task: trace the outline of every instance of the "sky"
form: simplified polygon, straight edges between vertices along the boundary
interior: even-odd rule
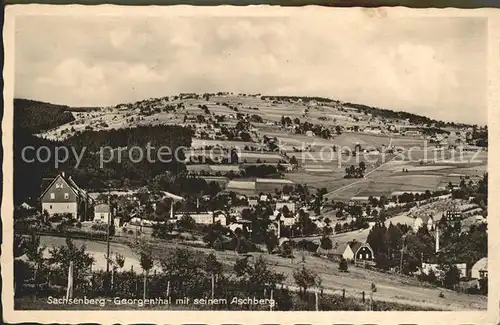
[[[328,16],[308,17],[299,15],[271,17],[241,16],[226,17],[194,16],[175,17],[43,16],[23,16],[16,18],[15,51],[15,97],[32,99],[73,106],[106,106],[187,92],[226,92],[277,95],[320,96],[383,108],[406,111],[442,120],[487,125],[487,20],[480,18],[417,17],[413,18],[332,19]]]

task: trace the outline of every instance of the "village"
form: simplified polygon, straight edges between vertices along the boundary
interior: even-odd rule
[[[107,272],[120,270],[137,274],[165,271],[165,266],[154,262],[144,266],[143,256],[136,249],[144,243],[163,253],[175,248],[211,254],[222,264],[222,274],[230,274],[231,264],[264,258],[287,278],[282,283],[291,291],[321,283],[321,293],[357,297],[370,291],[370,283],[388,288],[377,292],[377,300],[427,308],[483,308],[487,292],[487,149],[482,142],[483,128],[466,125],[448,125],[430,121],[418,124],[413,116],[405,119],[381,116],[389,113],[372,111],[346,103],[296,98],[220,93],[202,95],[186,94],[85,112],[73,112],[74,120],[44,132],[44,138],[71,139],[88,133],[132,127],[119,122],[137,115],[135,128],[153,128],[157,125],[179,124],[192,132],[182,161],[183,171],[176,175],[170,171],[160,173],[146,183],[124,177],[96,183],[70,169],[54,170],[52,176],[44,174],[38,193],[19,203],[15,212],[15,234],[26,236],[37,232],[44,259],[51,259],[50,247],[65,246],[65,237],[87,245],[92,257],[91,272]],[[309,269],[317,272],[312,283],[301,287],[298,274]],[[411,285],[419,299],[397,293],[403,282]],[[281,107],[292,107],[285,116],[280,113]],[[111,259],[115,255],[125,259],[120,264]],[[325,110],[334,110],[336,115],[326,114]],[[331,154],[324,158],[325,147]],[[26,254],[21,259],[30,262]]]

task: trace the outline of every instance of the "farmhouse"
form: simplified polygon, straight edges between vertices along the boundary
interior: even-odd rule
[[[476,279],[480,279],[487,278],[488,276],[488,258],[484,257],[474,264],[471,270],[471,278]]]
[[[339,255],[346,260],[355,262],[358,261],[372,261],[374,257],[374,254],[372,249],[368,243],[364,243],[353,240],[353,241],[344,244],[338,245],[338,243],[334,244],[332,251],[334,255]]]
[[[69,214],[74,218],[83,221],[87,220],[89,213],[88,209],[90,205],[93,202],[87,192],[82,189],[73,181],[71,177],[66,177],[65,173],[63,172],[54,179],[41,194],[40,198],[42,205],[42,212],[45,211],[51,216],[55,214]]]

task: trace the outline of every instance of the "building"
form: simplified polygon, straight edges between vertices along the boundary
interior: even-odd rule
[[[433,224],[434,222],[432,216],[428,215],[422,215],[424,216],[420,216],[416,217],[413,225],[413,229],[416,233],[420,227],[424,225],[426,226],[429,231],[432,230]]]
[[[286,217],[287,216],[281,216],[280,219],[283,223],[284,226],[291,226],[295,224],[297,220],[298,219],[294,216],[290,216]]]
[[[444,273],[439,264],[433,263],[422,263],[422,265],[420,271],[423,275],[424,274],[428,275],[431,271],[435,274],[438,279],[441,279],[444,275]],[[466,278],[467,276],[467,267],[466,263],[457,263],[453,265],[455,265],[459,271],[460,274],[460,278]]]
[[[471,270],[471,278],[475,279],[479,279],[488,278],[488,259],[489,258],[485,257],[478,261],[474,264]]]
[[[74,219],[78,219],[82,221],[88,220],[90,206],[93,202],[89,195],[74,182],[71,177],[67,177],[64,172],[55,177],[52,181],[41,194],[40,198],[42,205],[42,214],[45,210],[51,216],[57,214],[70,214]]]
[[[228,228],[233,232],[237,231],[236,230],[236,229],[245,230],[250,233],[252,232],[252,222],[248,220],[244,220],[242,219],[229,224]]]
[[[107,223],[112,221],[112,215],[110,206],[107,204],[99,204],[94,207],[94,217],[93,221],[96,222],[100,222]]]
[[[216,223],[220,222],[219,223],[223,226],[226,226],[227,224],[227,218],[226,214],[221,211],[218,211],[214,213],[214,218],[213,222]]]
[[[185,215],[187,215],[193,219],[197,224],[206,224],[206,225],[215,223],[214,222],[214,216],[213,212],[207,212],[203,213],[191,213]],[[178,214],[177,216],[176,214],[176,219],[180,221],[184,214]]]
[[[342,257],[347,260],[356,262],[357,261],[372,261],[374,257],[374,254],[372,249],[368,243],[363,243],[356,241],[351,241],[345,245],[345,247],[343,250]]]
[[[277,202],[276,205],[276,210],[281,211],[283,211],[283,208],[286,207],[287,207],[288,211],[292,213],[295,213],[295,203],[293,202]]]

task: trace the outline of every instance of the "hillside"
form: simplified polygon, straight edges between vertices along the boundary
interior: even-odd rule
[[[32,133],[37,133],[51,129],[72,121],[75,119],[69,110],[69,107],[64,105],[59,105],[38,101],[23,99],[14,99],[14,113],[15,125]]]

